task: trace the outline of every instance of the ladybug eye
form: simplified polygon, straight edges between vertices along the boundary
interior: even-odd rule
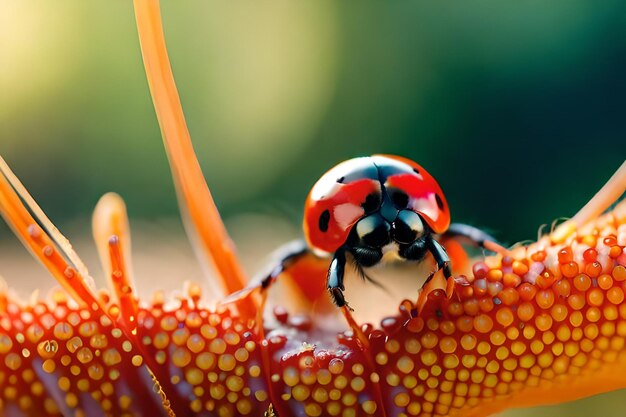
[[[318,225],[319,229],[323,232],[325,232],[328,230],[330,218],[330,214],[329,210],[324,210],[320,216],[318,221]]]
[[[366,213],[370,213],[375,211],[379,209],[381,202],[381,200],[380,195],[374,193],[367,195],[367,196],[365,200],[361,205],[365,212]]]
[[[395,191],[391,193],[391,199],[394,205],[399,209],[403,209],[407,207],[409,202],[409,199],[407,194],[403,192],[399,191]]]

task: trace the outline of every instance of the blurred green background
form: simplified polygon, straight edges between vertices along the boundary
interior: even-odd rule
[[[626,8],[622,1],[588,2],[467,2],[451,5],[432,3],[329,2],[239,3],[190,0],[182,2],[163,1],[163,15],[170,56],[197,153],[219,208],[244,253],[255,245],[268,253],[267,236],[249,235],[246,226],[268,216],[280,219],[290,237],[298,234],[302,204],[310,187],[323,172],[343,159],[374,153],[395,153],[417,160],[439,180],[452,208],[453,219],[487,228],[508,243],[534,238],[539,225],[576,212],[626,158]],[[142,65],[130,1],[10,1],[0,2],[0,152],[53,220],[79,242],[87,232],[90,213],[100,195],[114,189],[126,199],[132,221],[160,228],[165,223],[174,237],[182,234],[177,208],[174,192]],[[577,405],[541,411],[546,416],[583,416],[597,413],[606,396]],[[0,274],[11,268],[8,245],[17,246],[3,224],[0,231],[3,252]],[[626,395],[619,393],[602,409],[605,416],[623,416]]]

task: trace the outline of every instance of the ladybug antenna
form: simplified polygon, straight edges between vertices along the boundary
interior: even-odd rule
[[[392,294],[388,287],[381,283],[377,280],[373,278],[365,272],[364,268],[355,260],[353,262],[353,266],[355,270],[362,280],[370,283],[380,289],[387,294],[391,296]]]

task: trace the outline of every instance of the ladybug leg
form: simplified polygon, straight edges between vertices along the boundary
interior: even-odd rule
[[[445,237],[460,237],[465,238],[469,240],[477,246],[482,248],[486,248],[487,242],[492,242],[497,243],[497,240],[492,236],[486,232],[480,229],[470,225],[459,223],[452,223],[444,234]]]
[[[505,256],[510,255],[509,251],[505,248],[492,236],[486,232],[480,229],[470,225],[459,223],[452,223],[447,230],[442,236],[444,239],[449,238],[453,239],[458,238],[462,238],[468,240],[474,245]]]
[[[452,275],[450,264],[450,259],[446,251],[442,245],[436,240],[430,236],[426,240],[427,247],[433,256],[437,263],[438,269],[443,271],[445,279],[448,280]],[[424,285],[432,278],[432,274],[427,280]]]
[[[251,280],[246,287],[229,295],[222,300],[220,304],[228,304],[239,301],[245,298],[256,290],[266,291],[284,271],[305,255],[309,254],[310,252],[305,242],[301,240],[295,240],[278,249],[278,260],[269,271],[262,274]]]
[[[343,307],[347,305],[343,292],[345,289],[343,282],[345,269],[346,257],[344,248],[340,248],[336,252],[330,265],[327,278],[327,287],[334,302],[339,307]]]

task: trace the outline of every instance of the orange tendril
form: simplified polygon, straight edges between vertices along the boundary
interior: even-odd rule
[[[103,196],[98,203],[93,216],[93,233],[95,242],[97,246],[104,269],[109,280],[109,284],[117,298],[124,323],[132,333],[136,335],[137,323],[138,304],[133,289],[132,278],[127,265],[130,249],[130,235],[125,205],[121,197],[114,193],[108,193]]]
[[[563,242],[580,227],[586,224],[597,217],[606,210],[622,196],[626,190],[626,160],[607,182],[581,210],[572,218],[556,228],[550,237],[554,243],[559,243]]]
[[[211,259],[218,273],[223,290],[228,294],[242,289],[247,281],[236,255],[234,246],[224,226],[203,175],[194,151],[170,65],[165,43],[158,0],[135,0],[134,5],[141,48],[149,86],[175,183],[181,211],[187,216],[185,223],[188,234],[192,241],[199,241],[201,250],[196,250],[200,260]]]

